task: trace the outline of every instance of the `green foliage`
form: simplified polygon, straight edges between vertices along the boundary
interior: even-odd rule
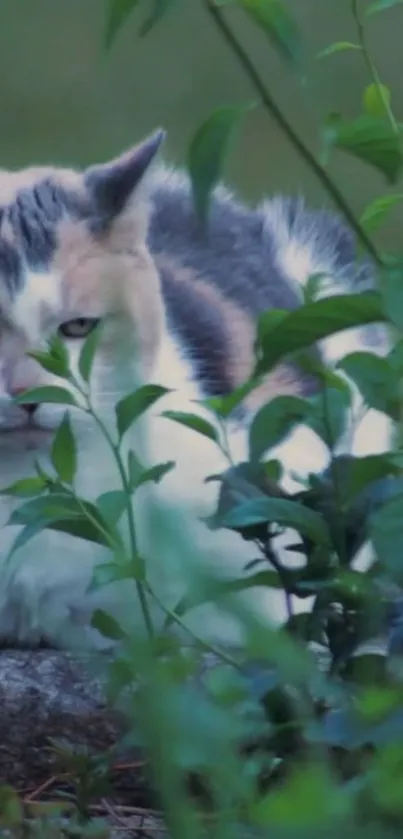
[[[162,417],[209,439],[226,458],[228,469],[209,478],[218,482],[220,500],[206,527],[231,529],[256,546],[256,556],[238,578],[220,576],[224,569],[191,574],[184,594],[174,608],[160,601],[149,578],[147,563],[139,553],[136,535],[136,492],[145,484],[160,484],[175,467],[175,463],[143,464],[134,449],[125,449],[127,431],[169,391],[151,382],[124,397],[116,406],[116,429],[110,430],[93,408],[90,383],[102,326],[90,333],[80,354],[77,379],[62,341],[55,336],[47,350],[30,354],[43,368],[61,379],[61,385],[40,387],[16,398],[18,403],[53,402],[67,409],[53,443],[49,473],[38,463],[36,472],[1,491],[15,499],[9,523],[20,527],[8,559],[12,564],[16,550],[46,528],[105,547],[106,560],[94,570],[90,591],[118,581],[135,584],[146,632],[138,637],[101,609],[92,614],[92,627],[114,645],[114,658],[106,673],[110,703],[127,695],[128,743],[136,739],[139,726],[157,794],[172,839],[210,836],[224,839],[264,830],[271,837],[340,836],[395,839],[402,831],[403,699],[401,656],[403,648],[403,454],[400,428],[403,362],[403,270],[400,241],[394,254],[380,255],[371,238],[402,200],[402,191],[375,197],[356,220],[338,187],[290,125],[230,24],[233,5],[258,25],[264,38],[297,70],[302,41],[295,20],[282,0],[201,0],[253,86],[256,97],[321,182],[377,267],[378,290],[324,297],[327,275],[310,276],[298,311],[266,311],[259,320],[254,374],[233,393],[203,400],[211,418],[161,409]],[[336,115],[324,121],[325,143],[378,170],[389,185],[398,183],[402,165],[401,124],[392,111],[392,98],[368,49],[365,26],[382,11],[402,4],[399,0],[379,0],[365,5],[353,0],[350,7],[357,27],[356,41],[338,41],[320,50],[319,59],[354,51],[369,71],[361,102],[365,112],[350,121]],[[249,109],[242,106],[218,108],[195,133],[187,154],[195,207],[202,224],[207,222],[212,190],[220,179],[235,133]],[[316,378],[319,392],[307,399],[283,394],[260,407],[249,427],[249,462],[232,463],[229,424],[243,402],[284,357]],[[116,489],[101,487],[95,502],[76,493],[77,456],[73,417],[82,410],[91,418],[110,449],[120,483]],[[73,835],[104,835],[91,814],[90,796],[106,794],[106,763],[55,742],[53,749],[75,780]],[[323,473],[309,474],[292,496],[282,488],[282,464],[271,451],[302,423],[326,444],[330,463]],[[340,331],[374,323],[388,324],[393,348],[386,358],[362,351],[346,355],[335,370],[326,368],[315,349],[317,342]],[[363,412],[373,408],[391,417],[397,434],[389,452],[352,457],[345,435],[357,388],[364,401]],[[189,629],[190,650],[171,631],[185,628],[188,614],[205,603],[213,603],[236,621],[243,641],[237,651],[211,646]],[[274,588],[284,601],[287,618],[281,628],[264,626],[240,594]],[[1,828],[29,833],[24,801],[5,785],[0,790]],[[106,41],[110,45],[138,4],[137,0],[108,0]],[[171,0],[154,0],[139,34],[144,36],[171,6]],[[374,563],[366,570],[356,570],[355,559],[369,537],[375,550]],[[208,800],[208,818],[201,803],[189,795],[188,776],[197,776]],[[198,685],[204,651],[214,654],[216,665]],[[383,654],[367,646],[383,632],[389,637]],[[299,565],[285,563],[287,548],[300,556]],[[293,529],[286,547],[279,551],[277,540]],[[155,560],[169,572],[164,550]],[[152,603],[162,612],[162,623],[155,621]],[[303,602],[305,611],[295,611],[295,596]],[[321,648],[323,659],[312,654],[312,643]]]
[[[391,105],[391,91],[383,84],[372,83],[364,89],[363,100],[363,106],[366,113],[375,118],[385,118]]]
[[[400,402],[398,388],[400,376],[391,366],[388,360],[373,353],[360,351],[345,356],[338,366],[355,382],[362,394],[368,406],[385,413],[397,419],[400,411]]]
[[[92,369],[95,357],[95,354],[99,344],[102,334],[103,324],[101,320],[100,323],[92,330],[91,330],[87,339],[84,344],[80,353],[78,366],[80,374],[84,382],[88,383]],[[68,367],[66,373],[68,376]]]
[[[341,52],[348,50],[356,50],[360,51],[361,49],[360,45],[354,43],[349,41],[339,41],[335,42],[319,52],[316,58],[324,58],[335,54]]]
[[[124,435],[135,421],[160,398],[169,392],[164,386],[151,385],[145,385],[141,388],[125,397],[116,404],[116,412],[117,426],[120,439],[122,439]]]
[[[360,222],[370,234],[375,232],[387,219],[391,210],[403,201],[403,194],[391,195],[387,195],[374,199],[365,209],[361,216]]]
[[[105,44],[106,48],[110,48],[116,37],[137,6],[142,5],[141,0],[108,0],[108,13],[105,34]],[[146,36],[162,18],[174,1],[175,0],[149,0],[148,9],[150,9],[147,16],[139,29],[139,36],[142,37]]]
[[[139,37],[145,37],[163,17],[172,4],[174,0],[153,0],[152,9],[144,21],[139,30]]]
[[[273,321],[272,312],[261,316],[258,328],[258,360],[255,371],[257,375],[268,372],[285,356],[310,346],[311,344],[339,331],[361,325],[378,322],[384,319],[381,296],[375,291],[356,294],[331,296],[308,304],[282,316],[280,322]]]
[[[170,419],[186,427],[194,430],[215,442],[218,442],[218,431],[210,422],[203,417],[183,412],[165,411],[162,415],[168,419]]]
[[[300,58],[301,41],[297,25],[281,0],[231,0],[238,6],[245,11],[249,18],[260,27],[271,43],[288,61],[295,62]],[[224,0],[224,4],[228,5],[228,0]]]
[[[66,413],[53,440],[51,459],[56,472],[60,480],[68,484],[72,484],[75,476],[77,465],[76,449],[75,442],[68,413]]]
[[[378,13],[382,11],[401,4],[403,0],[374,0],[376,1],[369,4],[365,11],[366,15],[370,16]]]
[[[140,0],[109,0],[108,17],[105,38],[105,43],[107,47],[110,47],[117,34],[132,12],[139,4]]]
[[[228,512],[220,524],[229,528],[241,531],[259,524],[274,523],[297,529],[300,533],[321,544],[329,544],[329,538],[325,524],[319,515],[312,511],[293,501],[270,498],[259,498],[246,501]]]
[[[325,138],[328,146],[333,146],[377,168],[386,178],[389,184],[395,184],[401,171],[403,159],[401,144],[401,138],[385,120],[384,117],[365,114],[350,122],[341,118],[333,119],[327,124]],[[379,88],[377,88],[378,94],[377,100],[379,108]]]
[[[72,393],[66,388],[58,386],[45,386],[41,387],[35,388],[26,391],[16,396],[15,401],[19,404],[39,403],[47,402],[45,403],[61,404],[73,406],[77,405],[77,402]],[[41,357],[40,362],[42,366],[42,358]]]
[[[251,461],[259,460],[261,456],[265,454],[270,447],[274,447],[286,437],[294,426],[307,419],[312,412],[312,406],[308,400],[291,396],[281,396],[274,399],[262,407],[256,414],[251,424],[249,435],[249,449]]]
[[[224,162],[236,129],[245,113],[245,108],[227,106],[215,110],[199,129],[195,135],[189,148],[188,163],[193,192],[195,206],[202,225],[207,221],[211,192],[221,176]]]

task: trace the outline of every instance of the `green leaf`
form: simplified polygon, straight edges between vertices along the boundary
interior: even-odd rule
[[[0,495],[7,495],[24,498],[35,497],[47,488],[47,483],[39,476],[19,480],[12,484],[0,490]]]
[[[2,828],[7,830],[3,831],[7,834],[10,832],[10,828],[15,828],[18,834],[23,828],[25,817],[24,807],[16,791],[10,785],[2,784],[0,788],[0,816]],[[15,831],[11,830],[11,836]]]
[[[175,0],[153,0],[153,8],[140,28],[139,33],[139,37],[145,37],[163,17]]]
[[[38,534],[42,532],[48,527],[48,524],[41,519],[34,520],[24,526],[17,535],[7,555],[6,562],[8,564],[16,552],[27,544]]]
[[[363,96],[363,106],[366,113],[375,118],[387,118],[388,114],[388,107],[390,107],[391,101],[391,93],[388,87],[382,84],[371,83],[365,88]]]
[[[340,118],[327,125],[326,132],[326,143],[350,154],[364,162],[369,164],[378,169],[385,177],[390,184],[395,184],[402,166],[403,160],[400,135],[395,132],[388,121],[368,115],[363,115],[350,123]]]
[[[128,475],[129,485],[132,493],[137,488],[138,482],[141,478],[144,473],[144,468],[134,451],[131,448],[128,453]]]
[[[168,461],[168,462],[157,464],[149,469],[143,471],[136,481],[135,486],[137,488],[144,484],[148,482],[153,482],[157,484],[162,480],[164,476],[172,470],[175,466],[175,461]]]
[[[403,0],[375,0],[377,1],[372,3],[366,8],[365,13],[369,16],[375,14],[398,5],[402,3]]]
[[[278,396],[262,407],[255,416],[250,427],[249,436],[249,456],[252,461],[258,460],[270,448],[275,446],[283,440],[297,424],[302,422],[312,411],[312,406],[308,401],[298,397],[290,396]]]
[[[73,482],[76,472],[77,466],[77,457],[75,439],[71,427],[70,419],[68,413],[66,413],[57,431],[52,444],[51,460],[57,474],[61,481],[70,484]]]
[[[270,833],[274,827],[274,833],[282,828],[286,835],[294,835],[298,832],[305,836],[310,829],[316,833],[319,827],[325,834],[334,819],[346,820],[352,807],[351,798],[344,789],[338,787],[324,765],[319,763],[311,766],[306,765],[291,772],[279,788],[271,791],[259,798],[253,809],[253,816],[257,825],[269,828]]]
[[[298,27],[288,11],[282,0],[236,0],[238,6],[242,8],[246,13],[260,28],[268,38],[273,46],[289,61],[294,62],[298,61],[300,57],[301,47],[301,42]]]
[[[57,386],[43,386],[25,391],[14,398],[14,401],[18,404],[41,403],[49,403],[62,404],[74,406],[79,406],[73,394],[65,388]]]
[[[13,511],[8,521],[8,525],[35,525],[41,530],[48,528],[72,534],[86,540],[111,547],[115,539],[115,535],[101,515],[96,506],[89,502],[64,493],[52,493],[32,499]]]
[[[259,375],[269,372],[283,357],[306,347],[330,335],[349,328],[385,320],[381,296],[376,292],[365,292],[358,294],[335,295],[307,304],[283,316],[279,322],[270,328],[264,328],[266,320],[263,314],[263,323],[259,336],[258,358],[255,374]]]
[[[230,393],[223,396],[215,396],[205,399],[202,404],[222,419],[227,419],[230,415],[240,404],[260,383],[259,381],[249,380]]]
[[[382,687],[372,684],[359,694],[356,699],[356,708],[361,718],[366,722],[377,722],[385,718],[389,713],[399,709],[401,705],[401,691],[394,686],[387,685]]]
[[[117,34],[132,12],[139,3],[139,0],[109,0],[107,22],[105,36],[105,45],[107,49],[111,46]]]
[[[393,370],[402,377],[403,375],[403,339],[399,339],[395,344],[390,352],[387,357],[390,365]]]
[[[91,330],[85,341],[80,353],[78,364],[80,374],[83,380],[88,383],[91,373],[96,351],[99,345],[103,327],[103,322],[101,321],[95,328]]]
[[[381,563],[387,570],[394,581],[399,585],[403,586],[403,494],[399,494],[388,501],[371,516],[369,525],[371,538],[378,558]]]
[[[399,417],[400,407],[398,387],[399,381],[397,374],[391,367],[387,359],[370,352],[355,352],[344,357],[337,366],[345,372],[357,386],[368,406],[377,410],[384,412],[393,417]]]
[[[342,381],[342,387],[338,386],[334,387],[324,384],[321,392],[311,397],[309,401],[311,408],[310,414],[307,418],[307,423],[324,442],[332,450],[346,429],[348,418],[348,413],[351,406],[351,394],[350,389],[346,383]]]
[[[385,312],[394,325],[402,332],[403,330],[403,273],[402,268],[385,270],[382,277],[382,282],[381,286]]]
[[[353,43],[349,41],[339,41],[333,43],[326,48],[322,50],[318,53],[316,57],[320,59],[333,55],[333,54],[348,50],[356,50],[361,51],[362,49],[360,45]]]
[[[286,320],[289,315],[289,310],[284,309],[270,309],[259,316],[257,327],[257,343],[260,344],[265,340],[266,335],[272,332],[275,327],[279,327],[284,320]]]
[[[66,378],[69,374],[69,370],[64,361],[59,358],[52,357],[49,353],[41,351],[34,351],[26,353],[27,356],[32,358],[39,363],[42,368],[51,373],[62,378]]]
[[[184,596],[177,604],[173,610],[172,614],[168,615],[164,623],[164,627],[167,628],[175,622],[175,616],[181,617],[188,613],[192,609],[210,602],[217,602],[220,598],[257,587],[260,588],[282,588],[282,584],[276,571],[269,570],[258,572],[252,575],[247,575],[234,579],[224,580],[216,579],[210,582],[206,582],[190,595]]]
[[[394,195],[385,195],[373,200],[364,210],[360,219],[360,223],[368,233],[374,233],[384,223],[393,209],[403,201],[403,194],[398,194]]]
[[[194,414],[184,412],[170,411],[166,411],[161,414],[164,417],[174,421],[216,442],[217,442],[219,438],[217,430],[209,421],[204,418]]]
[[[96,505],[101,514],[102,518],[114,525],[117,524],[125,510],[127,505],[127,498],[125,492],[121,490],[113,490],[102,494],[97,498]]]
[[[47,529],[65,533],[73,537],[111,548],[115,534],[111,534],[108,539],[108,525],[104,521],[102,528],[98,523],[95,517],[88,518],[85,513],[68,513],[61,507],[50,507],[44,511],[34,511],[34,515],[27,515],[27,511],[17,510],[7,523],[23,525],[23,529],[18,534],[7,557],[8,562],[17,550],[24,546],[38,534]],[[89,509],[93,506],[85,502]],[[91,512],[97,512],[95,507]]]
[[[386,678],[387,657],[383,654],[377,653],[367,653],[351,657],[343,668],[342,673],[343,679],[351,683],[359,684],[365,686],[374,686],[377,684],[385,684]]]
[[[133,423],[149,408],[159,399],[170,391],[166,388],[158,385],[148,384],[136,390],[119,401],[115,407],[119,437],[121,439]]]
[[[221,483],[217,507],[213,516],[206,521],[211,530],[220,527],[227,513],[235,507],[247,500],[270,496],[276,497],[281,496],[281,491],[276,483],[276,478],[272,478],[264,463],[247,461],[238,463],[225,471],[218,477]]]
[[[200,221],[204,226],[208,216],[211,193],[221,176],[225,160],[236,129],[245,113],[246,108],[238,106],[229,106],[216,109],[197,131],[191,142],[188,154],[188,167],[191,180],[193,197],[196,211]]]
[[[329,275],[322,272],[317,272],[308,276],[303,288],[304,302],[307,303],[312,302],[319,297],[321,291],[329,282]]]
[[[103,636],[112,640],[123,640],[126,636],[126,635],[119,623],[110,615],[103,610],[99,609],[93,613],[91,621],[91,626],[99,631]]]
[[[274,523],[295,529],[315,542],[322,544],[329,544],[329,535],[324,521],[321,516],[297,502],[275,498],[256,498],[241,503],[224,515],[221,526],[236,530],[246,528],[265,523]]]
[[[392,475],[397,477],[401,472],[401,468],[393,462],[393,457],[386,454],[378,454],[352,458],[348,466],[348,478],[343,489],[345,493],[345,504],[347,505],[369,485],[379,480]]]
[[[44,369],[62,378],[68,379],[70,375],[70,365],[68,352],[58,333],[52,336],[48,342],[48,351],[38,351],[28,352],[27,356],[34,358]]]
[[[103,562],[95,566],[90,584],[87,591],[90,592],[111,584],[115,582],[129,579],[133,580],[138,579],[135,563]]]

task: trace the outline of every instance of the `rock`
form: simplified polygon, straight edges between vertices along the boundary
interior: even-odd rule
[[[93,670],[70,654],[51,650],[5,650],[0,653],[0,772],[1,782],[19,786],[24,778],[28,781],[43,775],[48,776],[55,764],[55,758],[49,746],[49,738],[63,739],[76,746],[87,746],[98,753],[115,742],[121,725],[116,714],[107,708],[101,677],[94,674]]]

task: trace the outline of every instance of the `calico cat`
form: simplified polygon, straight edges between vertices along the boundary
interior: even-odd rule
[[[334,291],[368,287],[372,282],[370,265],[356,266],[353,236],[332,213],[307,210],[301,200],[272,199],[249,209],[221,186],[214,191],[207,236],[203,235],[194,212],[188,177],[161,165],[151,166],[165,135],[161,130],[115,160],[80,171],[45,166],[15,172],[0,171],[0,475],[2,487],[31,474],[36,460],[46,463],[53,436],[66,408],[58,405],[16,405],[12,398],[26,388],[61,382],[25,354],[29,350],[42,348],[56,330],[70,352],[74,370],[84,340],[96,323],[105,321],[92,378],[92,405],[113,430],[115,401],[139,385],[150,381],[170,389],[127,434],[127,448],[132,447],[147,465],[175,460],[177,466],[157,485],[146,485],[136,497],[135,509],[139,547],[157,595],[172,607],[183,593],[190,575],[205,568],[230,577],[239,576],[249,560],[256,558],[256,547],[229,530],[211,531],[201,519],[215,511],[219,484],[204,480],[228,466],[214,442],[160,415],[171,410],[208,415],[198,402],[207,396],[228,393],[246,379],[252,369],[257,314],[271,307],[293,309],[301,303],[301,287],[311,273],[326,273]],[[89,627],[92,610],[100,606],[141,631],[141,620],[134,587],[127,581],[87,592],[95,565],[109,558],[106,550],[60,533],[44,531],[16,553],[10,566],[4,561],[19,529],[6,523],[16,501],[5,495],[0,498],[0,640],[34,646],[46,637],[55,646],[102,642]],[[71,407],[70,413],[78,447],[77,491],[89,499],[120,485],[115,465],[91,418]],[[316,385],[289,363],[282,363],[246,402],[242,420],[229,428],[229,442],[234,462],[247,459],[247,427],[257,407],[278,394],[311,395]],[[284,488],[291,491],[298,486],[292,474],[325,469],[330,455],[312,431],[301,424],[273,453],[285,466]],[[204,636],[231,643],[240,640],[236,622],[224,607],[202,606],[188,614],[188,625]],[[343,333],[321,343],[325,361],[333,363],[346,353],[367,346],[382,354],[388,344],[381,331],[368,328]],[[390,430],[385,416],[369,411],[355,434],[353,450],[360,454],[388,449]],[[263,621],[276,622],[284,617],[283,599],[272,591],[253,590],[242,596]]]

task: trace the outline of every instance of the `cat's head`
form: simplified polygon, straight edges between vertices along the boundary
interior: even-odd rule
[[[164,132],[158,131],[139,145],[109,163],[93,166],[81,172],[69,169],[38,167],[15,172],[0,170],[0,453],[14,447],[21,449],[42,447],[49,435],[59,424],[64,407],[46,405],[19,407],[12,400],[21,390],[59,382],[25,352],[44,348],[52,334],[57,333],[66,344],[74,365],[77,361],[84,340],[99,320],[105,320],[92,380],[94,405],[101,409],[134,386],[135,370],[143,378],[151,373],[158,347],[163,315],[158,275],[146,245],[148,220],[147,183],[146,173],[164,138]]]

